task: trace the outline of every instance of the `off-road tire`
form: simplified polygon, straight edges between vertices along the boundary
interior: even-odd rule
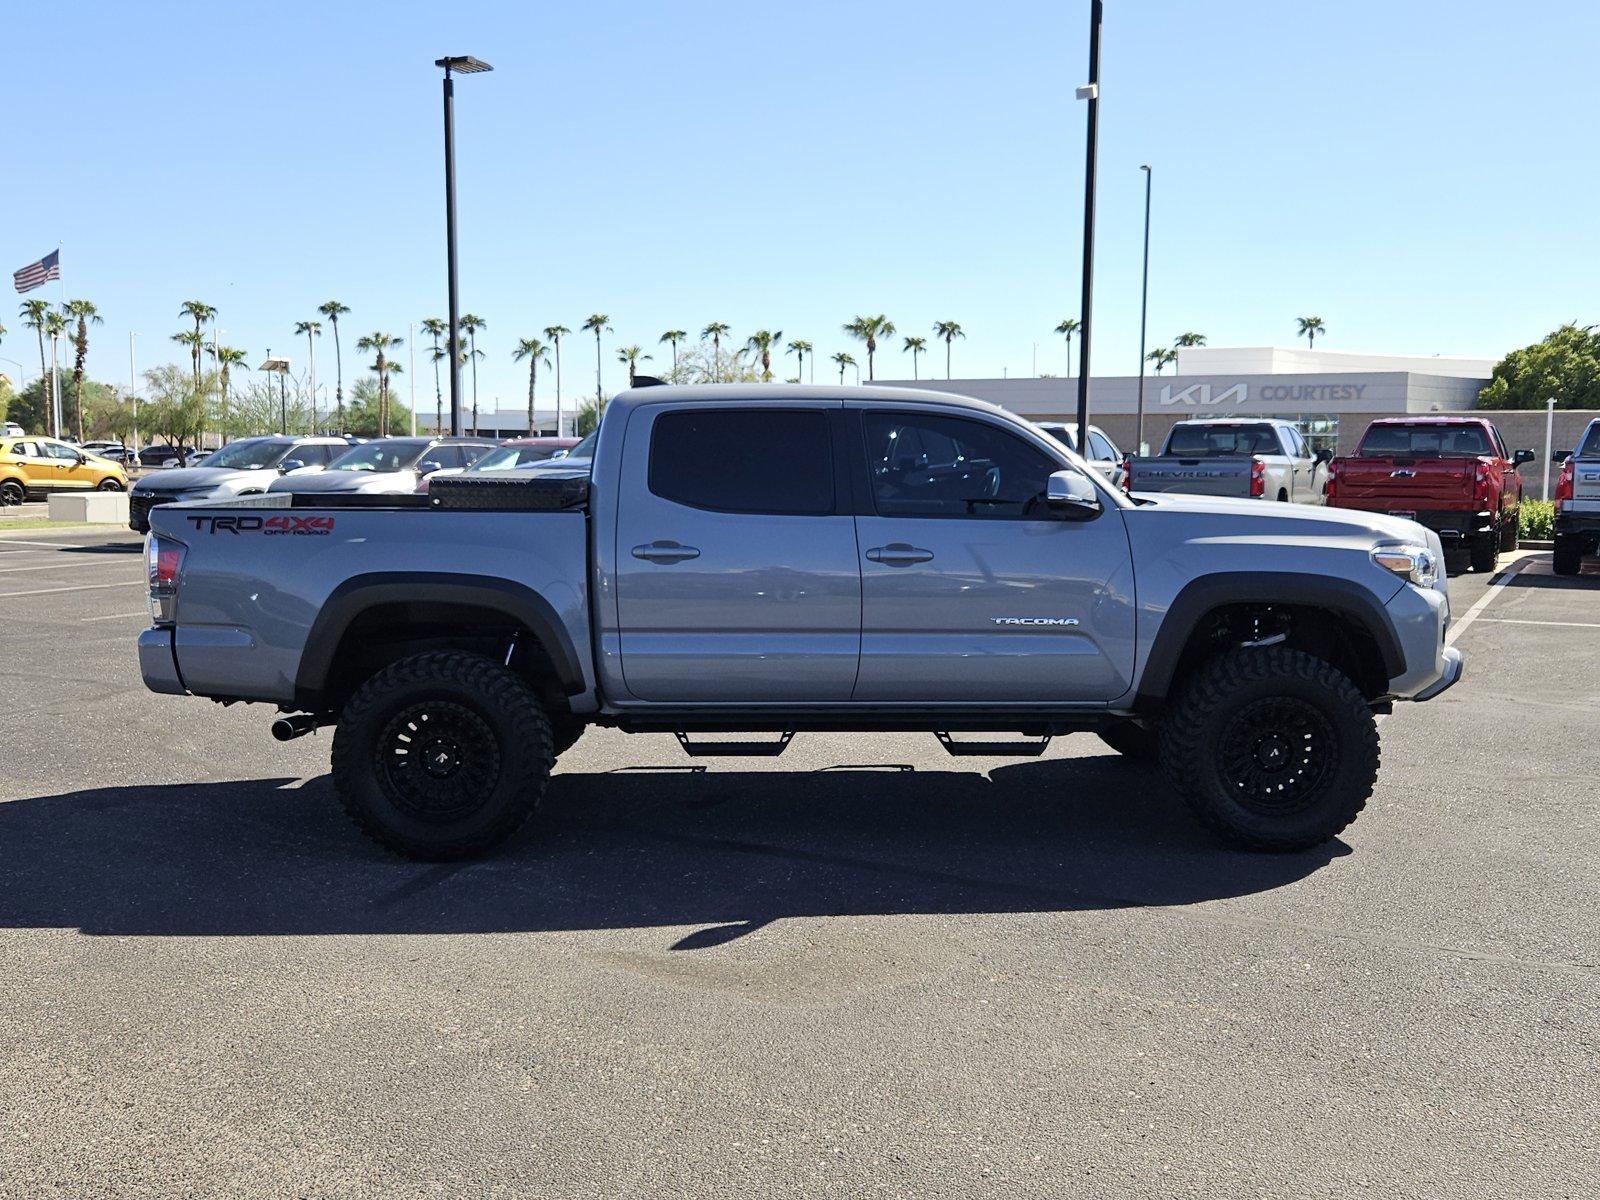
[[[332,777],[343,807],[363,833],[394,853],[420,861],[446,861],[477,857],[510,837],[536,809],[554,761],[551,725],[535,694],[521,678],[487,657],[460,651],[432,651],[396,661],[367,680],[348,701],[340,717],[332,747]],[[401,761],[414,748],[418,764],[427,750],[443,754],[441,773]],[[427,744],[419,731],[433,717],[436,734]]]
[[[1154,764],[1159,761],[1160,734],[1159,729],[1142,726],[1131,720],[1122,720],[1095,730],[1101,741],[1121,755],[1135,762]]]
[[[1311,848],[1336,836],[1359,815],[1373,789],[1381,756],[1374,717],[1364,697],[1348,677],[1325,661],[1282,646],[1230,651],[1202,665],[1188,682],[1161,723],[1161,765],[1170,782],[1206,826],[1237,845],[1261,851],[1290,852]],[[1309,718],[1318,732],[1300,743],[1308,747],[1298,768],[1292,752],[1282,769],[1309,781],[1297,799],[1250,797],[1240,776],[1229,771],[1230,757],[1256,727],[1257,713],[1273,711],[1267,701]]]
[[[1494,531],[1474,539],[1471,546],[1470,560],[1473,570],[1482,573],[1492,573],[1497,567],[1499,555],[1500,535]]]
[[[1582,563],[1582,543],[1579,538],[1556,534],[1553,544],[1552,569],[1555,575],[1571,576],[1580,574]]]

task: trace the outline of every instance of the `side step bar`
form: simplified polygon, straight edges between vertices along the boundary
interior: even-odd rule
[[[1042,755],[1051,743],[1051,736],[1047,734],[1035,740],[1017,741],[982,741],[956,742],[948,732],[936,732],[935,736],[951,756],[1036,757]]]
[[[794,736],[794,731],[782,731],[777,741],[767,742],[733,741],[693,741],[688,733],[682,730],[674,732],[679,744],[686,754],[693,757],[740,756],[763,757],[775,757],[782,754],[788,747]]]

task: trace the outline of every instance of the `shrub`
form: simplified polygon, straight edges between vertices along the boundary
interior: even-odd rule
[[[1553,537],[1554,506],[1552,502],[1524,499],[1520,506],[1520,535],[1522,539],[1539,540],[1549,540]]]

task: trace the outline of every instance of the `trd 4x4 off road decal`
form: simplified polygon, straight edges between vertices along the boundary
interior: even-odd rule
[[[195,515],[187,518],[199,532],[211,533],[226,532],[234,535],[245,534],[308,536],[326,535],[332,532],[336,518],[324,516],[308,516],[274,515],[269,517],[251,516],[214,516]]]

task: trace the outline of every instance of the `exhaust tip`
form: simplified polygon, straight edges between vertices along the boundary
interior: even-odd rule
[[[318,727],[319,723],[315,717],[309,714],[294,714],[275,719],[271,726],[271,733],[274,739],[280,742],[286,742],[312,732]]]

